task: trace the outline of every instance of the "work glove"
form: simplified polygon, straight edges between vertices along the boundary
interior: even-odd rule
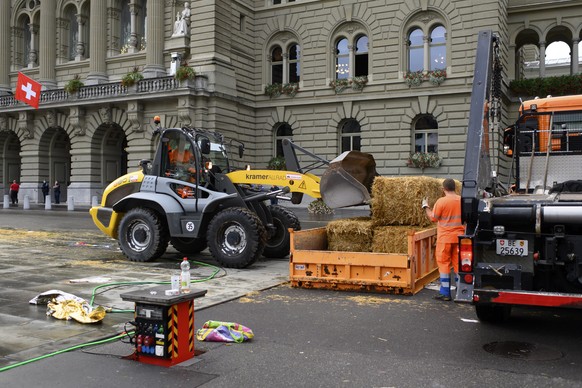
[[[424,209],[429,207],[428,201],[428,197],[424,197],[422,201],[422,208]]]

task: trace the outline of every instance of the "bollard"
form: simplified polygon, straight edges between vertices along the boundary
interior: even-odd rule
[[[92,207],[97,207],[99,203],[98,202],[98,198],[97,196],[93,196],[92,198],[92,202],[91,203]]]
[[[45,210],[51,210],[51,197],[47,195],[46,197],[45,195]]]
[[[3,209],[4,208],[9,208],[10,204],[10,202],[9,195],[4,195]]]
[[[74,211],[74,198],[73,196],[69,196],[67,202],[67,207],[68,211]]]
[[[30,208],[30,200],[28,195],[25,195],[24,198],[23,210],[29,210]]]

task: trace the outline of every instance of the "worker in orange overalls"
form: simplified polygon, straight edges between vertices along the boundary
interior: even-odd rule
[[[422,206],[430,220],[437,223],[437,231],[436,258],[440,276],[440,285],[439,294],[434,297],[438,300],[451,301],[450,284],[450,269],[452,265],[456,277],[458,277],[458,236],[465,232],[465,228],[461,220],[461,197],[455,191],[455,180],[448,178],[443,181],[444,197],[439,198],[435,203],[432,210],[428,203],[428,198],[424,198],[422,202]]]

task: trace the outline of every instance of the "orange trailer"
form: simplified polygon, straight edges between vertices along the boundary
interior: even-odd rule
[[[325,227],[313,229],[297,231],[291,231],[290,280],[293,287],[326,289],[412,295],[420,291],[424,286],[438,278],[438,270],[435,257],[436,233],[436,227],[417,232],[411,231],[408,236],[408,253],[384,253],[329,251]]]

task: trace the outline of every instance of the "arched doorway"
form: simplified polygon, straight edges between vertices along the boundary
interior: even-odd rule
[[[13,180],[17,180],[20,183],[21,170],[20,141],[14,132],[0,132],[0,148],[2,151],[2,155],[0,159],[0,184],[2,189],[2,193],[8,194],[10,184]]]
[[[71,182],[71,145],[69,136],[63,128],[59,127],[46,128],[41,138],[39,145],[39,160],[48,161],[39,165],[39,177],[40,181],[47,179],[51,188],[57,180],[60,185],[60,202],[66,202],[68,187]],[[42,200],[40,190],[38,190],[39,196],[36,200],[37,202]],[[53,202],[55,196],[51,194]]]
[[[127,139],[123,130],[118,124],[104,124],[99,127],[98,131],[103,133],[101,144],[101,181],[103,189],[110,183],[120,176],[127,173],[128,157],[127,149],[128,145]]]

